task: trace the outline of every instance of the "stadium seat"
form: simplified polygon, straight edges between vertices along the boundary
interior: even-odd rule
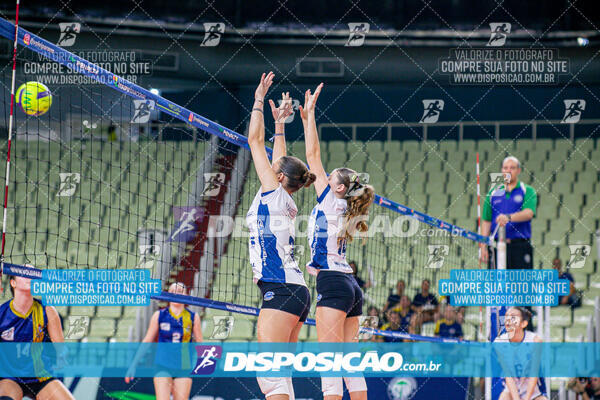
[[[241,316],[235,316],[234,324],[229,336],[228,340],[234,341],[249,340],[254,339],[254,322],[245,318]]]
[[[91,337],[112,337],[115,333],[115,320],[107,318],[95,318],[91,320],[89,335]]]
[[[72,306],[70,310],[71,315],[87,316],[91,317],[95,315],[95,307],[93,306]]]
[[[576,325],[576,326],[569,327],[565,329],[565,342],[584,342],[585,340],[586,330],[585,326]]]
[[[564,327],[572,325],[572,318],[571,311],[567,308],[561,308],[563,307],[555,308],[552,308],[550,318],[551,322],[551,326],[557,326]]]
[[[120,306],[98,306],[96,312],[96,317],[116,318],[120,318],[122,313],[122,307]]]
[[[553,326],[551,324],[550,331],[550,341],[553,342],[563,342],[564,340],[564,329],[563,327]]]

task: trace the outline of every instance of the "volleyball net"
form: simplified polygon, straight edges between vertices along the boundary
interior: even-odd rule
[[[38,269],[151,269],[153,278],[162,280],[164,292],[172,282],[183,282],[190,290],[189,296],[162,293],[156,300],[184,302],[191,305],[257,316],[261,300],[260,292],[253,282],[248,253],[248,233],[244,217],[261,185],[252,164],[245,135],[236,132],[245,126],[245,120],[232,130],[100,67],[19,27],[17,58],[18,71],[16,87],[30,80],[43,80],[25,73],[23,68],[46,72],[43,77],[52,95],[52,104],[48,112],[39,116],[28,116],[21,110],[16,111],[11,143],[2,138],[2,153],[10,153],[3,263],[5,273],[12,273],[4,263],[14,266],[32,265]],[[435,294],[437,279],[447,278],[451,269],[478,268],[478,243],[489,243],[487,238],[378,195],[369,215],[369,230],[364,239],[358,238],[348,246],[347,257],[358,266],[357,276],[364,281],[365,307],[373,306],[381,310],[400,279],[406,283],[406,293],[419,292],[423,279],[429,279]],[[311,255],[307,239],[308,217],[317,198],[310,187],[293,194],[298,210],[294,255],[302,268]],[[324,163],[328,171],[343,165],[361,172],[370,169],[368,143],[357,143],[365,151],[357,152],[351,146],[322,142],[328,149]],[[0,71],[2,120],[1,130],[8,132],[8,113],[11,97],[11,62],[6,62]],[[0,35],[12,41],[15,29],[12,23],[0,18]],[[384,171],[371,174],[371,182],[378,193],[384,190],[382,176],[397,171]],[[304,142],[288,143],[288,154],[304,159]],[[306,275],[313,299],[311,317],[314,313],[316,293],[314,277]],[[400,337],[433,340],[419,336],[396,334]],[[55,81],[47,80],[52,71],[59,71]],[[251,108],[251,98],[238,100]],[[278,93],[274,87],[269,95],[277,99]],[[266,129],[273,127],[266,115]],[[4,167],[0,177],[6,179]]]

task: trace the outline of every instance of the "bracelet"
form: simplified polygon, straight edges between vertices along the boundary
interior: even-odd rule
[[[277,133],[273,135],[269,140],[270,142],[274,142],[276,136],[286,136],[282,133]]]
[[[264,104],[264,101],[260,99],[255,98],[255,101],[258,101]]]
[[[262,110],[259,108],[253,108],[252,111],[258,111],[264,114],[263,110]]]

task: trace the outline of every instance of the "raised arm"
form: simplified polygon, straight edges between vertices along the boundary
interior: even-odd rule
[[[155,311],[153,315],[149,324],[147,332],[141,343],[150,343],[155,342],[158,336],[159,332],[159,326],[158,322],[159,318],[159,311]],[[135,369],[137,365],[144,355],[147,349],[148,348],[143,345],[139,347],[139,348],[128,370],[124,379],[126,383],[130,383],[132,381],[135,374]]]
[[[323,86],[322,82],[316,89],[312,95],[310,89],[305,92],[305,102],[304,107],[299,107],[304,128],[305,134],[305,141],[307,162],[311,171],[316,175],[316,179],[314,183],[317,194],[319,197],[328,185],[328,178],[322,164],[318,134],[316,126],[315,110],[316,102]]]
[[[260,180],[263,192],[274,190],[280,185],[269,161],[265,147],[265,142],[264,113],[263,109],[264,103],[264,98],[273,81],[274,74],[270,71],[268,75],[262,74],[260,82],[255,92],[255,99],[252,110],[249,128],[248,141],[256,171]]]
[[[285,121],[292,113],[292,102],[288,92],[282,94],[282,101],[279,107],[275,107],[273,100],[269,100],[269,102],[275,123],[275,130],[273,152],[272,160],[274,161],[281,157],[286,155],[285,126]]]

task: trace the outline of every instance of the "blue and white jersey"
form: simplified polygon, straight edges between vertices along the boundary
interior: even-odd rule
[[[338,271],[346,273],[352,273],[352,269],[348,264],[346,260],[346,244],[345,240],[338,244],[338,236],[344,225],[344,217],[347,207],[347,201],[336,197],[328,185],[317,199],[317,204],[313,209],[310,216],[308,227],[308,234],[311,251],[311,260],[307,265],[308,271],[312,274],[316,274],[316,270],[327,270]]]
[[[511,361],[514,362],[514,370],[517,375],[521,375],[531,370],[532,354],[529,352],[525,351],[520,353],[517,359]],[[524,377],[515,377],[514,379],[519,393],[522,398],[525,397],[527,390],[528,382],[530,378]],[[539,376],[537,384],[531,397],[532,400],[541,395],[546,395],[545,379]],[[525,331],[523,339],[521,343],[534,343],[536,335],[530,331]],[[500,343],[510,343],[508,333],[503,333],[496,338],[493,342]],[[505,390],[509,390],[505,385]]]
[[[298,210],[291,196],[280,185],[277,189],[263,193],[259,191],[255,197],[246,216],[246,220],[250,234],[249,245],[250,261],[253,269],[254,281],[274,282],[296,284],[306,286],[303,275],[294,256],[295,230],[295,220]]]

